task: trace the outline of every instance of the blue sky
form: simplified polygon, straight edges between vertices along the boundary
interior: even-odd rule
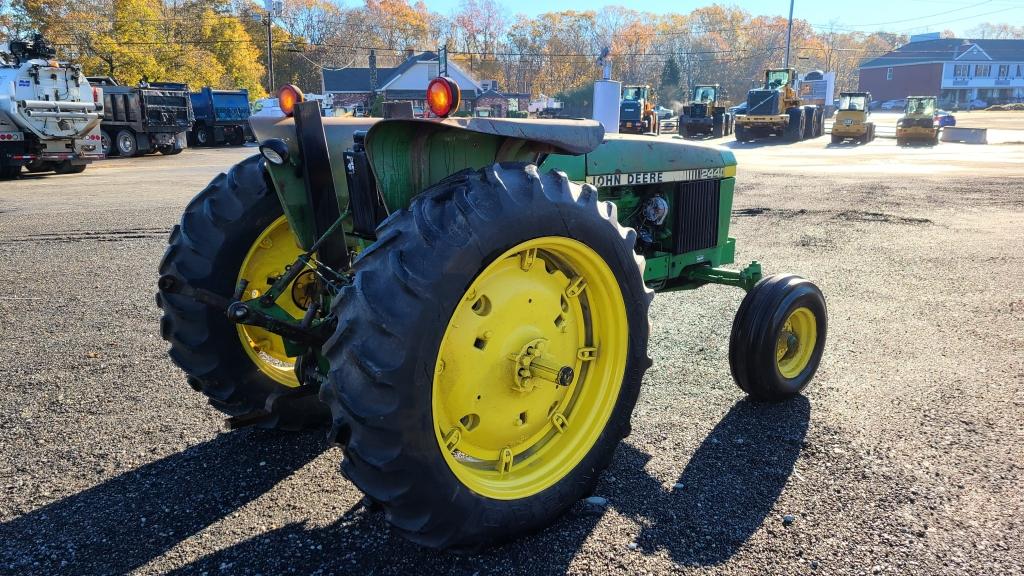
[[[879,30],[908,33],[951,30],[960,35],[982,22],[1007,23],[1017,26],[1024,26],[1024,0],[855,0],[844,2],[833,0],[795,0],[794,17],[804,19],[816,26],[837,25],[835,27],[867,32]],[[600,0],[530,0],[524,1],[499,0],[512,13],[524,13],[531,16],[545,11],[596,9],[604,5],[624,5],[635,9],[653,12],[688,12],[693,9],[713,3],[709,1],[683,0],[604,1]],[[720,2],[726,5],[736,5],[756,15],[788,15],[789,0],[745,0],[740,2]],[[460,4],[460,0],[424,0],[433,11],[449,13]]]

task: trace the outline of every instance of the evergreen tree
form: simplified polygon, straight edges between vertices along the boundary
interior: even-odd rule
[[[680,87],[681,71],[676,61],[675,57],[670,55],[663,67],[661,74],[659,90],[659,94],[661,105],[668,107],[672,100],[678,99]]]

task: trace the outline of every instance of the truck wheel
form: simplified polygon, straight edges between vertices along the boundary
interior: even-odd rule
[[[181,153],[182,149],[176,146],[172,145],[164,146],[159,148],[159,152],[163,155],[175,155]]]
[[[211,146],[213,138],[210,129],[206,126],[200,126],[195,129],[195,140],[197,146]]]
[[[738,125],[734,127],[735,140],[739,142],[746,142],[748,138],[746,128],[742,125]]]
[[[101,130],[101,148],[104,155],[108,157],[116,156],[118,152],[116,147],[113,146],[113,139],[107,130]]]
[[[786,126],[784,132],[785,139],[789,142],[796,142],[804,139],[805,125],[804,113],[802,109],[797,108],[789,111],[789,121]]]
[[[65,160],[56,164],[54,170],[56,174],[76,174],[84,172],[86,168],[86,164],[72,164],[69,160]]]
[[[5,180],[17,178],[21,172],[21,165],[0,165],[0,180]]]
[[[805,388],[813,376],[820,362],[826,338],[827,316],[825,301],[821,291],[812,282],[794,275],[779,274],[760,280],[744,298],[734,320],[730,340],[729,358],[731,371],[736,384],[754,399],[767,401],[780,400],[796,395]]]
[[[264,428],[299,429],[324,425],[329,421],[327,409],[307,390],[300,388],[294,373],[294,358],[288,358],[280,337],[254,327],[234,324],[221,312],[179,294],[160,290],[156,302],[163,311],[160,335],[170,343],[170,358],[186,372],[189,385],[207,396],[212,406],[241,422],[252,422]],[[188,204],[179,224],[172,231],[160,267],[160,276],[172,274],[193,288],[203,288],[230,299],[241,278],[248,279],[247,296],[265,292],[269,285],[267,278],[281,273],[300,252],[275,192],[266,185],[261,156],[252,156],[218,176]],[[303,316],[296,303],[289,299],[290,288],[278,302],[292,316]]]
[[[122,129],[117,133],[115,141],[119,156],[130,157],[138,155],[138,144],[135,136],[133,132],[127,129]]]
[[[831,136],[831,143],[834,144],[840,144],[844,139],[843,137],[833,134]]]
[[[473,550],[541,529],[591,490],[627,431],[643,374],[647,368],[648,310],[653,294],[643,283],[643,260],[633,252],[637,233],[618,224],[615,205],[598,201],[595,188],[571,183],[563,173],[540,174],[534,165],[501,164],[478,171],[465,170],[424,191],[409,208],[392,214],[378,229],[378,241],[359,256],[354,283],[344,288],[334,308],[340,313],[336,333],[323,348],[332,368],[320,395],[335,417],[332,437],[346,446],[341,471],[384,510],[395,531],[424,546]]]

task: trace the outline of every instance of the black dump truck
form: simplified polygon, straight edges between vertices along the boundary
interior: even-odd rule
[[[148,153],[176,154],[186,147],[186,135],[193,120],[193,115],[187,85],[178,83],[142,81],[138,86],[122,85],[111,77],[89,77],[90,84],[103,88],[104,114],[101,124],[102,147],[106,156],[136,156]]]
[[[250,111],[247,89],[221,90],[204,87],[198,92],[193,92],[190,96],[195,119],[190,135],[190,142],[196,146],[215,146],[224,144],[241,145],[251,138],[248,123]]]

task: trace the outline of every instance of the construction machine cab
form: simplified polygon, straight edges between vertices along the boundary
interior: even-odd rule
[[[623,88],[622,95],[622,100],[625,101],[638,102],[642,103],[648,101],[650,86],[627,86]]]
[[[868,111],[868,107],[872,95],[868,92],[842,92],[840,95],[840,101],[838,111]]]
[[[692,102],[694,103],[707,104],[713,104],[717,102],[717,98],[719,87],[718,85],[698,85],[694,87]]]
[[[925,96],[921,97],[908,97],[906,102],[905,117],[910,118],[930,118],[934,117],[936,106],[936,98],[933,96]]]

